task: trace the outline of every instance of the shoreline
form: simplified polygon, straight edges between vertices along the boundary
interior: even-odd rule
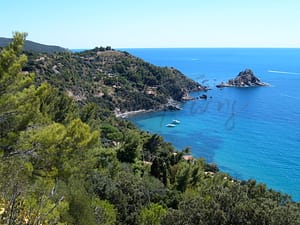
[[[161,107],[154,109],[143,109],[131,111],[121,112],[117,112],[119,111],[115,110],[114,113],[117,118],[129,118],[127,117],[133,116],[139,114],[152,112],[167,111],[175,111],[182,110],[182,108],[178,105],[184,103],[182,102],[174,102],[172,101],[166,104],[161,106]],[[193,99],[190,100],[194,100],[194,97]]]
[[[115,116],[118,118],[127,118],[131,116],[133,116],[139,114],[151,112],[153,112],[156,110],[152,109],[146,110],[144,109],[140,109],[142,110],[128,111],[122,113],[120,112],[115,112]]]
[[[147,109],[142,109],[138,110],[121,112],[117,109],[114,112],[114,113],[117,118],[127,118],[131,116],[133,116],[139,114],[151,112],[155,112],[164,110],[168,110],[172,111],[177,110],[181,110],[181,108],[180,106],[184,101],[179,102],[169,98],[168,103],[160,105],[161,106],[157,108]]]
[[[114,113],[117,118],[126,118],[139,114],[152,112],[165,111],[175,111],[182,110],[181,105],[186,102],[189,101],[198,100],[203,99],[207,99],[207,95],[204,94],[202,95],[197,96],[199,97],[193,97],[189,95],[185,96],[181,101],[176,101],[172,99],[169,99],[168,102],[169,103],[163,104],[158,108],[150,109],[143,109],[131,111],[120,112],[118,109],[114,110]],[[205,95],[205,98],[203,96]],[[203,91],[198,91],[201,92]]]

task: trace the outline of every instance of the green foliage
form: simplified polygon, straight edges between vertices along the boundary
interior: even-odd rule
[[[181,102],[183,96],[189,91],[198,90],[205,90],[201,85],[187,78],[177,70],[170,68],[160,68],[145,62],[125,52],[112,50],[110,47],[104,48],[103,47],[78,53],[71,53],[67,52],[54,54],[27,53],[29,61],[23,70],[36,73],[36,83],[40,84],[46,81],[61,90],[65,91],[77,101],[86,104],[91,102],[95,103],[103,108],[112,110],[129,111],[143,109],[156,109],[161,108],[167,103],[170,98]]]
[[[238,181],[219,171],[216,165],[208,164],[202,159],[184,160],[183,155],[190,152],[188,148],[177,152],[171,144],[164,142],[162,137],[137,130],[133,124],[128,121],[116,118],[111,110],[121,105],[126,109],[145,107],[152,101],[162,103],[165,97],[170,95],[174,98],[180,98],[181,93],[171,94],[170,87],[178,91],[179,84],[171,78],[178,72],[174,69],[160,68],[148,64],[125,53],[114,51],[109,48],[100,48],[79,54],[61,53],[34,61],[27,65],[49,75],[44,77],[54,83],[61,84],[60,90],[45,82],[42,75],[38,74],[38,87],[33,85],[33,74],[21,72],[26,58],[21,52],[25,34],[16,33],[13,42],[0,52],[0,205],[0,224],[19,224],[44,225],[57,224],[63,225],[92,224],[175,224],[232,225],[248,224],[281,225],[300,225],[300,204],[293,202],[289,196],[270,190],[263,184],[257,184],[254,180]],[[164,85],[154,88],[157,96],[142,95],[134,98],[135,91],[143,92],[146,87],[143,83],[150,85]],[[95,95],[92,103],[87,88],[105,93],[102,100],[97,101]],[[95,61],[99,70],[91,75],[88,68],[93,69]],[[67,89],[70,96],[76,92],[76,87],[79,95],[72,98],[64,94]],[[109,79],[116,87],[102,86]],[[63,71],[59,63],[67,65],[68,71]],[[83,81],[83,89],[75,84]],[[42,57],[33,54],[29,57]],[[66,82],[60,81],[63,76]],[[53,67],[54,61],[58,67]],[[174,82],[169,86],[164,84]],[[38,64],[39,60],[45,64]]]
[[[91,132],[89,127],[78,119],[71,121],[66,127],[63,124],[55,123],[25,132],[21,135],[20,139],[22,144],[19,148],[26,152],[32,149],[38,156],[33,157],[32,161],[35,169],[35,173],[42,175],[52,176],[54,177],[59,176],[67,178],[70,174],[79,172],[82,167],[88,167],[90,163],[87,157],[94,147],[98,144],[99,134],[97,131]]]
[[[14,146],[17,140],[19,133],[20,132],[26,129],[29,124],[34,122],[40,118],[38,109],[39,101],[35,95],[36,91],[33,85],[33,74],[23,74],[21,71],[22,66],[26,63],[26,55],[21,54],[24,41],[26,34],[16,33],[15,36],[14,41],[10,43],[8,47],[2,50],[0,54],[0,128],[1,126],[0,135],[0,149],[6,154],[8,154],[15,151]]]
[[[93,200],[92,205],[94,209],[94,212],[96,220],[96,224],[114,225],[117,221],[117,213],[113,205],[107,201],[105,200],[101,200],[97,198],[96,198],[94,199]]]
[[[24,50],[27,51],[39,52],[44,53],[48,53],[63,52],[67,52],[68,50],[64,48],[56,46],[47,45],[41,44],[35,42],[29,41],[25,41],[24,46]],[[4,38],[0,37],[0,47],[5,47],[9,45],[9,43],[13,41],[13,39],[8,38]]]
[[[134,131],[129,131],[124,138],[123,142],[121,146],[118,150],[117,155],[118,159],[122,162],[125,162],[132,163],[140,157],[141,153],[141,142],[139,138],[137,133]]]
[[[118,142],[122,141],[123,137],[123,133],[116,127],[109,124],[102,124],[101,129],[101,135],[103,139],[106,139],[106,141],[113,141]]]
[[[144,207],[141,211],[139,217],[139,224],[144,225],[160,225],[163,218],[166,214],[167,210],[162,207],[161,205],[153,203],[152,203],[148,206],[150,207]]]
[[[67,96],[63,93],[59,92],[60,91],[47,83],[43,83],[38,87],[37,91],[37,95],[40,100],[40,110],[43,114],[43,117],[49,117],[50,120],[53,121],[61,123],[71,122],[69,121],[78,117],[78,107],[72,99]]]
[[[96,220],[93,212],[92,201],[85,188],[82,184],[82,180],[80,178],[76,177],[70,177],[65,185],[63,192],[64,192],[65,198],[66,200],[69,204],[68,211],[63,214],[62,215],[62,220],[66,222],[68,224],[89,224],[93,225],[96,224]]]

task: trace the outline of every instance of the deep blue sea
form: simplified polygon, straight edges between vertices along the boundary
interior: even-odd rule
[[[205,48],[201,49],[124,49],[132,54],[156,65],[174,67],[178,69],[191,78],[212,88],[207,94],[211,99],[191,101],[182,104],[182,111],[170,112],[156,112],[138,115],[130,119],[138,126],[144,130],[162,135],[166,141],[173,143],[178,150],[187,146],[191,146],[192,154],[196,157],[203,157],[209,162],[215,162],[223,172],[227,172],[234,177],[240,179],[255,179],[259,182],[266,183],[268,187],[291,195],[295,201],[300,201],[300,53],[300,49],[256,49]],[[249,67],[263,81],[269,83],[270,87],[240,88],[231,88],[217,89],[214,85],[235,77],[238,73]],[[166,127],[166,125],[174,119],[181,120],[180,124],[173,128]],[[191,93],[198,97],[201,93]]]

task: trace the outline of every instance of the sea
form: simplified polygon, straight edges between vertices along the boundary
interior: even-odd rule
[[[160,66],[174,67],[178,69],[188,77],[211,88],[206,93],[208,100],[195,100],[186,102],[181,105],[182,111],[165,111],[140,114],[130,118],[139,128],[152,133],[157,133],[164,137],[164,141],[171,142],[179,150],[190,147],[193,157],[203,157],[208,163],[216,163],[221,171],[228,173],[234,178],[242,180],[254,179],[259,183],[265,183],[268,188],[291,195],[294,201],[300,201],[300,49],[270,48],[186,48],[170,49],[122,49],[155,65]],[[269,87],[233,88],[216,88],[215,86],[220,83],[236,77],[238,73],[248,68],[264,82],[269,83]],[[181,121],[174,127],[166,127],[173,119]],[[203,91],[190,94],[196,97],[202,95]]]

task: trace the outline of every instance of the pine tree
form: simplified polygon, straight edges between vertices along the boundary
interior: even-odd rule
[[[32,74],[22,72],[22,67],[26,63],[27,57],[22,52],[22,48],[26,35],[25,33],[15,33],[13,41],[9,45],[8,47],[3,49],[0,54],[0,128],[0,151],[3,154],[8,156],[16,153],[17,149],[14,148],[19,136],[20,132],[26,130],[34,121],[39,119],[39,100],[36,95],[36,89],[33,84],[34,75]]]

